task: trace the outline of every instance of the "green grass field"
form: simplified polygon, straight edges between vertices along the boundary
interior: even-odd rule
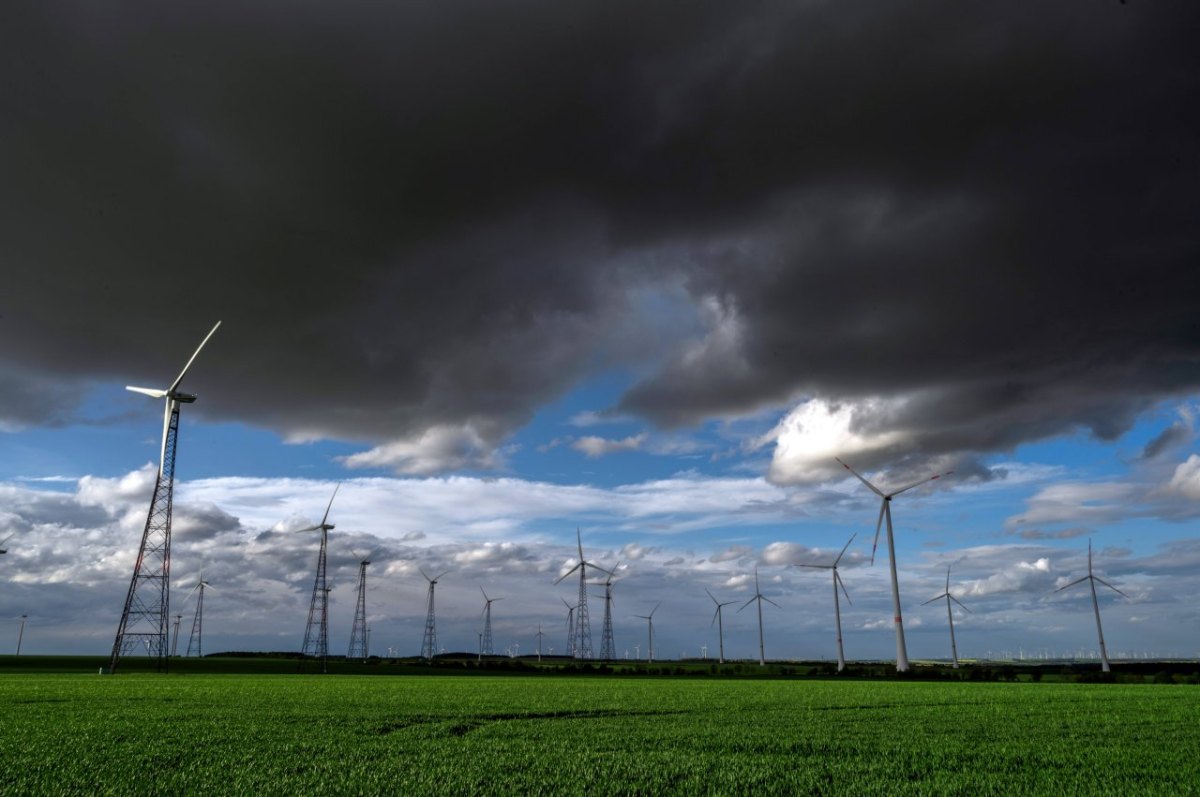
[[[1200,793],[1200,689],[1175,685],[775,681],[545,677],[372,677],[297,675],[143,675],[6,674],[0,677],[0,792],[7,794],[188,793],[679,794],[1172,794]]]

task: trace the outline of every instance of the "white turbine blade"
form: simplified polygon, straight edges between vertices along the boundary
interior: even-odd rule
[[[656,605],[649,615],[652,618],[653,615],[661,605],[661,600],[660,602],[656,603]]]
[[[794,566],[811,568],[818,569],[834,569],[835,565],[828,565],[808,564],[802,563]]]
[[[765,596],[761,596],[763,601],[764,600],[769,603],[770,603],[778,608],[783,608],[779,606],[779,605],[769,598]]]
[[[418,570],[427,581],[433,581],[430,578],[421,567],[418,567]]]
[[[951,474],[954,471],[949,471],[944,473],[938,474],[922,479],[907,486],[894,491],[889,495],[893,497],[921,485]]]
[[[856,537],[858,533],[854,533],[843,548],[836,559],[834,560],[833,567],[836,567],[850,545]]]
[[[704,589],[706,593],[714,603],[719,605],[719,602],[717,600],[707,588]]]
[[[322,527],[318,525],[312,526],[294,530],[296,532],[305,532],[318,530]]]
[[[921,605],[927,605],[934,602],[939,600],[945,597],[949,597],[944,593],[936,596],[922,603]]]
[[[321,526],[325,526],[333,501],[340,487],[341,483],[340,481],[335,487],[335,489],[322,519]]]
[[[718,607],[714,612],[714,614],[710,623],[710,628],[712,628],[716,623],[719,612],[719,604]]]
[[[555,586],[576,570],[580,568],[583,564],[583,562],[578,563],[569,570],[554,581]]]
[[[874,537],[871,559],[871,567],[874,564],[879,537],[882,526],[884,515],[887,505],[887,500],[886,498],[881,501],[881,506]]]
[[[433,581],[436,581],[435,582],[439,580],[445,575],[449,572],[449,570],[445,570],[434,578]]]
[[[949,597],[954,603],[958,605],[965,611],[969,613],[974,613],[964,605],[958,599],[951,595]]]
[[[850,597],[839,574],[835,568],[834,570],[834,577],[836,581],[841,587],[843,593],[848,603],[852,604]]]
[[[1064,586],[1054,590],[1055,593],[1059,592],[1083,582],[1088,580],[1092,576],[1084,576]]]
[[[1127,598],[1129,598],[1128,595],[1109,583],[1099,577],[1094,577],[1096,581],[1100,583]]]
[[[737,610],[739,613],[745,608],[755,601],[760,596],[756,595],[750,599]]]
[[[3,545],[13,538],[14,535],[15,537],[15,533],[10,533],[9,535],[2,540],[0,540],[0,545]]]
[[[206,336],[192,355],[185,365],[183,369],[168,389],[166,393],[173,393],[179,385],[195,359],[204,346],[219,327],[222,321],[218,321]]]
[[[577,541],[579,556],[580,561],[583,562],[584,560],[582,549],[581,537],[579,528],[577,526]]]
[[[839,458],[835,456],[835,460],[858,479],[871,490],[882,498],[884,494],[850,466]]]
[[[126,390],[142,394],[154,398],[164,398],[167,394],[167,390],[155,389],[133,386],[126,386]]]

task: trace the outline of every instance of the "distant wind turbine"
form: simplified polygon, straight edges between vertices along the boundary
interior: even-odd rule
[[[716,606],[712,622],[710,622],[710,629],[713,623],[717,625],[719,633],[719,663],[725,663],[723,644],[723,631],[722,610],[723,606],[735,604],[737,601],[719,602],[706,587],[705,591]]]
[[[881,498],[881,505],[873,545],[871,562],[873,566],[881,526],[885,517],[887,521],[887,535],[897,649],[896,669],[899,673],[909,671],[898,585],[892,517],[890,507],[894,497],[923,484],[949,475],[952,471],[931,476],[888,493],[883,492],[843,461],[835,457],[840,464],[873,492]]]
[[[200,578],[185,601],[193,595],[197,596],[196,608],[186,656],[191,657],[194,649],[197,657],[203,657],[202,648],[203,608],[205,591],[212,586],[205,580],[201,572]]]
[[[1093,558],[1091,541],[1089,537],[1088,558],[1088,575],[1080,578],[1055,590],[1055,594],[1085,581],[1090,581],[1091,594],[1096,622],[1103,673],[1110,672],[1110,665],[1107,654],[1102,628],[1095,583],[1098,582],[1125,597],[1130,597],[1117,588],[1093,573]]]
[[[481,639],[480,647],[481,655],[493,655],[493,639],[491,619],[491,604],[504,598],[489,598],[484,590],[480,586],[485,602],[481,615],[485,620],[484,628]]]
[[[610,572],[585,560],[583,553],[580,532],[577,527],[578,562],[565,573],[555,580],[556,585],[576,570],[579,570],[580,577],[578,598],[576,606],[575,627],[574,632],[577,639],[573,639],[574,657],[585,660],[592,658],[592,651],[586,587],[587,583],[586,574],[587,568],[591,567],[604,573]]]
[[[842,672],[845,668],[845,661],[843,647],[843,637],[840,619],[840,607],[838,590],[839,585],[848,603],[852,603],[838,571],[838,566],[846,551],[857,535],[855,533],[846,544],[832,563],[828,565],[806,564],[801,564],[802,567],[831,570],[832,574],[837,648],[837,671]]]
[[[661,600],[648,615],[634,615],[634,617],[641,619],[646,619],[648,622],[648,654],[647,663],[653,662],[653,616],[661,604]]]
[[[340,487],[340,482],[335,488],[323,517],[321,523],[297,530],[297,532],[319,531],[321,536],[314,584],[302,647],[301,655],[312,655],[320,660],[323,673],[327,672],[328,640],[328,586],[326,582],[328,531],[334,529],[334,525],[327,522],[332,504]]]
[[[759,587],[758,572],[757,567],[755,567],[755,585],[756,591],[755,595],[739,608],[737,612],[741,611],[752,603],[757,601],[758,620],[760,643],[760,666],[765,666],[765,652],[763,626],[762,611],[762,601],[766,601],[779,608],[778,604],[761,594]]]
[[[423,569],[418,568],[422,575],[428,582],[427,605],[427,614],[421,656],[431,662],[438,650],[437,643],[435,608],[435,588],[439,579],[448,573],[448,570],[432,578],[425,573]]]
[[[953,668],[959,668],[959,662],[956,645],[951,602],[957,604],[965,611],[969,612],[971,611],[949,592],[950,567],[948,565],[947,569],[945,591],[925,602],[921,605],[927,605],[943,598],[946,599],[947,610],[952,650],[952,663]]]

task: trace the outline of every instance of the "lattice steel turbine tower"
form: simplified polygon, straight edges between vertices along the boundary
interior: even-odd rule
[[[553,583],[558,584],[577,569],[580,575],[578,599],[575,609],[575,618],[572,643],[573,647],[572,656],[584,660],[593,658],[592,649],[589,617],[587,603],[587,585],[586,574],[587,568],[591,567],[607,574],[607,570],[585,560],[583,555],[580,532],[577,527],[577,541],[579,557],[577,563]]]
[[[323,673],[327,672],[328,640],[328,595],[329,591],[326,580],[328,531],[336,526],[327,522],[332,503],[340,487],[340,482],[335,488],[320,524],[297,530],[298,532],[319,531],[321,536],[314,584],[301,652],[303,657],[309,655],[320,660]]]
[[[615,647],[612,623],[612,614],[613,600],[612,596],[613,578],[620,565],[620,561],[611,571],[605,571],[607,576],[604,582],[593,582],[605,586],[605,595],[604,599],[605,605],[602,635],[601,660],[606,661],[616,660]]]
[[[174,473],[179,425],[180,404],[195,402],[197,396],[179,391],[179,386],[198,354],[220,325],[219,320],[205,337],[174,381],[165,390],[129,386],[125,389],[152,397],[165,399],[164,420],[159,469],[130,585],[112,648],[108,670],[115,673],[123,654],[144,646],[148,656],[156,660],[156,669],[161,672],[168,670],[169,626],[169,600],[171,523],[173,499]]]
[[[359,564],[356,609],[352,629],[347,657],[349,659],[360,658],[365,661],[369,655],[369,645],[366,615],[366,590],[367,568],[370,564],[369,557],[363,557]]]
[[[191,658],[194,648],[196,657],[202,657],[202,639],[203,609],[205,589],[212,587],[201,575],[200,579],[192,591],[192,594],[197,594],[197,601],[193,624],[186,655]]]
[[[491,619],[491,604],[503,598],[497,598],[493,599],[489,598],[481,586],[480,588],[485,601],[484,607],[481,613],[485,620],[484,627],[481,638],[480,655],[494,655],[493,644],[493,639]]]
[[[432,579],[420,567],[419,570],[428,582],[427,609],[427,615],[422,645],[421,657],[429,661],[438,653],[435,612],[435,588],[439,579],[450,571],[444,571]]]

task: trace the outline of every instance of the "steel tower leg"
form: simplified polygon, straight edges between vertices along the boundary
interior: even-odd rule
[[[133,650],[144,647],[160,672],[168,671],[170,546],[174,472],[179,421],[179,403],[173,400],[168,403],[161,462],[132,578],[110,656],[109,671],[115,672],[122,656]]]
[[[359,658],[364,660],[368,658],[366,615],[366,572],[368,562],[360,562],[356,607],[347,659]]]
[[[493,638],[491,622],[491,614],[490,601],[485,605],[485,622],[484,629],[481,640],[481,655],[493,655]]]
[[[328,593],[326,586],[326,569],[327,529],[322,527],[316,574],[302,649],[302,655],[310,655],[321,660],[322,673],[326,671],[327,648],[327,614]]]

